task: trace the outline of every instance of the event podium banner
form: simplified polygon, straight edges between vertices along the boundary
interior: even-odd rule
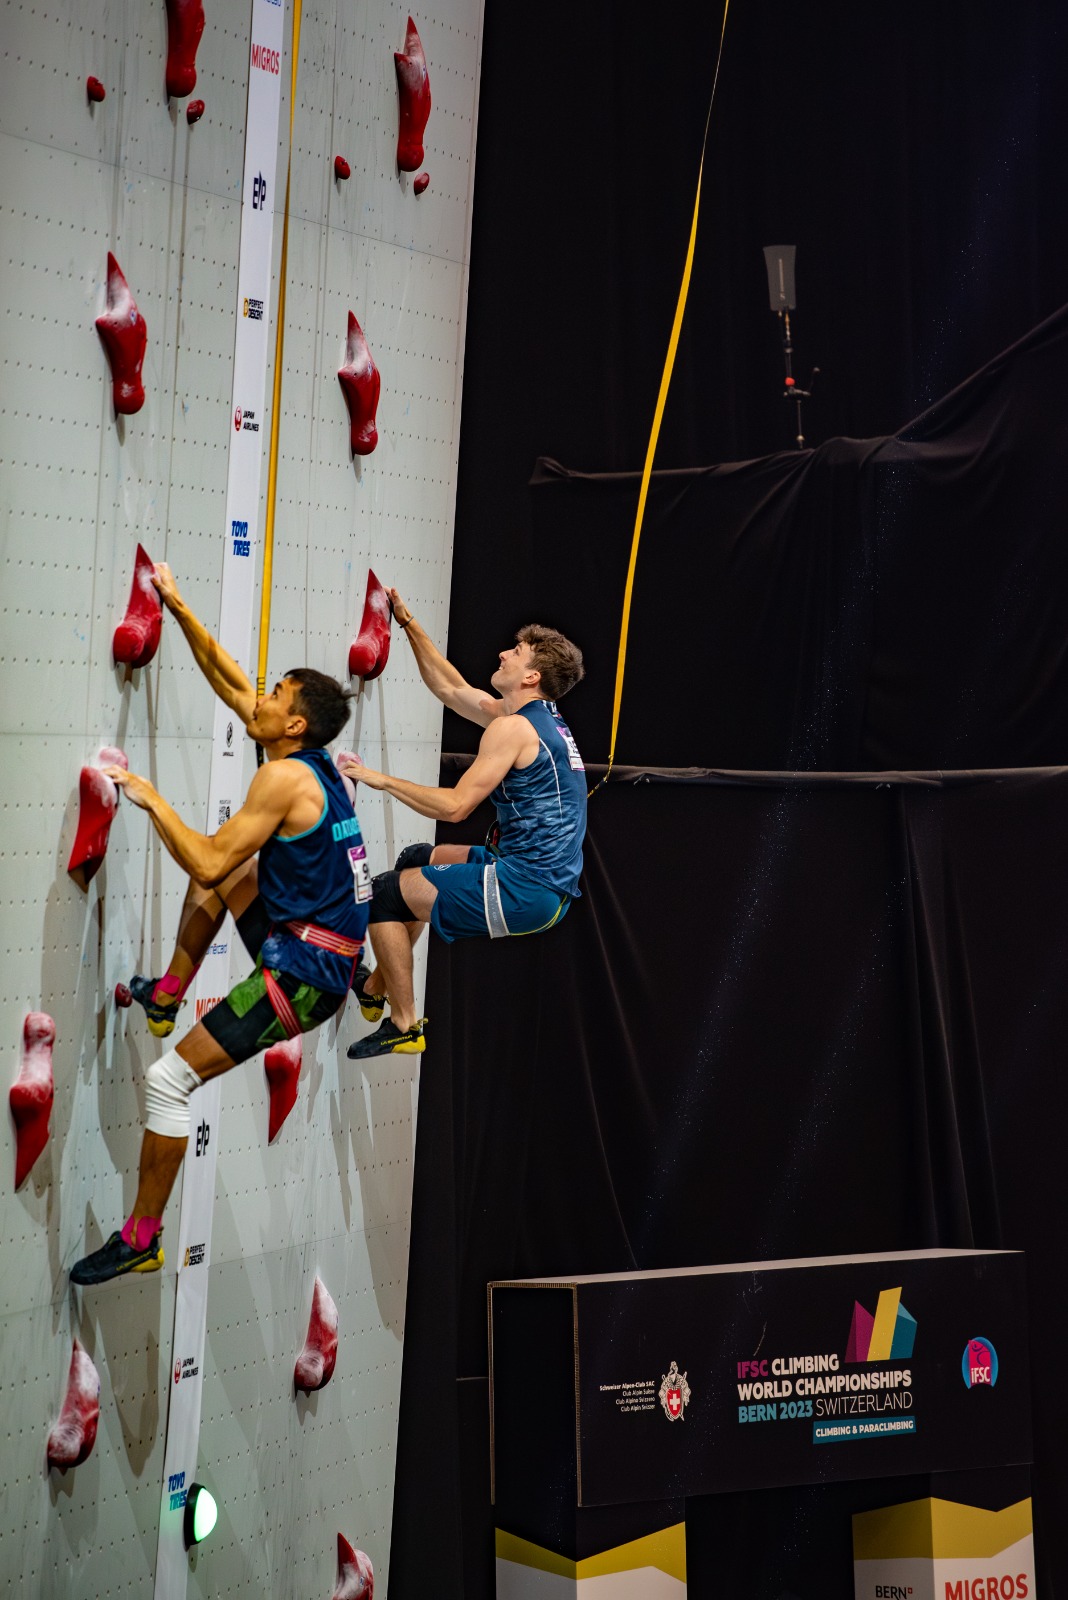
[[[535,1567],[580,1581],[586,1563],[677,1531],[667,1542],[678,1593],[685,1593],[685,1566],[676,1553],[687,1498],[734,1491],[1028,1464],[1032,1457],[1024,1260],[1018,1251],[931,1250],[494,1283],[489,1286],[492,1475],[498,1554],[498,1594],[564,1594],[566,1589],[508,1585],[506,1566]]]

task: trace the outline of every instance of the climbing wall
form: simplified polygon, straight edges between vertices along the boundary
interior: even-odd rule
[[[0,1164],[0,1276],[5,1514],[0,1521],[0,1588],[32,1596],[144,1596],[153,1590],[171,1361],[176,1268],[82,1292],[68,1287],[67,1268],[123,1221],[134,1196],[146,1065],[162,1052],[137,1011],[114,1007],[115,983],[165,963],[184,888],[181,875],[134,806],[120,803],[104,865],[83,892],[65,871],[77,823],[78,770],[105,745],[118,746],[195,827],[218,825],[206,813],[214,702],[170,619],[149,667],[115,668],[110,643],[129,596],[136,544],[171,565],[192,608],[214,629],[219,618],[235,322],[249,49],[247,6],[208,0],[194,93],[206,106],[195,126],[164,90],[167,30],[164,0],[81,0],[77,7],[0,2],[0,568],[2,627],[0,910],[3,920],[0,1040],[14,1081],[27,1012],[48,1012],[56,1026],[50,1139],[16,1192],[14,1122]],[[425,140],[428,189],[397,169],[398,94],[392,54],[404,45],[407,11],[380,1],[304,0],[295,113],[269,682],[302,662],[343,677],[371,565],[443,644],[446,638],[483,0],[438,0],[418,21],[434,100]],[[410,1057],[350,1064],[344,1046],[368,1029],[353,1006],[305,1044],[297,1105],[270,1148],[262,1057],[229,1075],[222,1089],[198,1475],[220,1502],[219,1527],[190,1560],[188,1594],[331,1595],[339,1532],[373,1559],[378,1597],[386,1593],[418,1067]],[[343,742],[390,771],[435,781],[441,720],[396,629],[387,671],[363,689]],[[118,418],[96,317],[104,310],[108,251],[114,252],[147,325],[143,408]],[[76,1336],[100,1375],[100,1426],[92,1455],[65,1473],[45,1470],[46,1440],[62,1404]],[[376,451],[354,459],[339,380],[349,311],[358,317],[382,380]],[[317,1272],[339,1308],[336,1375],[318,1394],[293,1398],[293,1362],[304,1341]],[[415,814],[362,790],[358,807],[374,871],[427,830]],[[275,210],[272,309],[277,297],[289,121],[289,67],[284,59]],[[164,1245],[177,1246],[179,1186],[167,1211]],[[273,361],[260,431],[266,460]],[[88,76],[99,78],[106,98],[89,102]],[[350,163],[347,182],[334,177],[336,155]]]

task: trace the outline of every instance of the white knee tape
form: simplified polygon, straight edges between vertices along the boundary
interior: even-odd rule
[[[147,1113],[146,1128],[165,1137],[178,1138],[188,1137],[190,1128],[189,1095],[202,1084],[202,1079],[173,1049],[148,1067],[145,1077],[145,1093]]]

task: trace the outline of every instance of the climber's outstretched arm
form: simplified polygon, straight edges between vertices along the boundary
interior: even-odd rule
[[[256,697],[254,687],[240,667],[214,638],[186,604],[180,594],[169,566],[162,563],[156,565],[153,581],[160,594],[163,603],[176,619],[191,648],[195,660],[214,691],[247,726],[255,711]]]
[[[430,691],[444,704],[460,715],[485,727],[502,714],[503,703],[489,691],[473,687],[439,651],[406,606],[395,587],[388,591],[396,621],[406,634],[414,654],[422,679]]]

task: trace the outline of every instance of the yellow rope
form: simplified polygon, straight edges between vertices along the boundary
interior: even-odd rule
[[[272,588],[274,531],[279,444],[285,316],[291,160],[293,138],[302,0],[294,0],[292,49],[289,148],[280,267],[272,398],[270,439],[257,675],[257,695],[265,694]]]
[[[684,269],[643,470],[624,595],[623,613],[618,653],[608,762],[605,774],[590,792],[591,795],[607,781],[613,766],[621,705],[636,563],[656,450],[673,371],[689,290],[695,251],[704,164],[712,111],[722,56],[729,0],[725,0],[714,78],[703,138],[694,206]]]

